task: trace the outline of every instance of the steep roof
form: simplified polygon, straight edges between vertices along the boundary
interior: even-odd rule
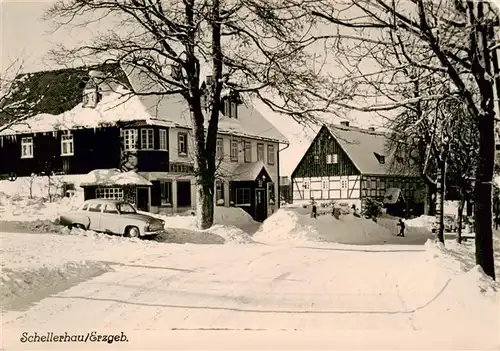
[[[138,92],[158,91],[158,86],[146,75],[137,69],[133,69],[129,67],[121,67],[117,64],[98,65],[22,74],[16,77],[12,92],[3,103],[4,113],[0,113],[0,126],[7,124],[15,116],[33,117],[32,122],[43,127],[44,131],[53,124],[61,125],[60,119],[68,120],[68,113],[71,119],[79,119],[73,116],[81,107],[84,85],[83,78],[88,76],[90,70],[99,70],[128,87],[133,87]],[[243,103],[238,110],[238,118],[228,118],[221,114],[219,122],[219,132],[224,133],[288,143],[287,139],[256,109],[250,103]],[[191,121],[187,104],[180,95],[161,96],[157,95],[145,95],[131,98],[143,105],[141,109],[151,116],[155,123],[186,128],[191,128]],[[22,128],[18,130],[14,128],[17,133],[26,132]],[[145,119],[142,113],[137,119]],[[49,122],[49,118],[54,118],[54,123]],[[83,124],[79,126],[87,127],[92,125]],[[108,110],[108,114],[112,114],[114,110]],[[113,122],[108,118],[104,118],[108,122]]]
[[[221,114],[219,121],[219,132],[224,133],[277,141],[284,143],[288,143],[287,138],[282,134],[256,109],[249,102],[244,102],[238,108],[238,118],[229,118]],[[170,95],[166,96],[152,95],[141,95],[139,97],[148,112],[155,118],[167,120],[177,126],[185,128],[191,128],[191,120],[188,107],[184,99],[179,95]],[[129,80],[136,91],[144,92],[159,91],[158,86],[149,78],[147,74],[136,69],[127,67],[125,70]]]
[[[121,88],[117,87],[114,92],[102,96],[102,100],[97,104],[95,108],[86,108],[79,104],[72,109],[56,115],[41,113],[27,119],[22,123],[15,124],[6,129],[0,131],[0,136],[4,135],[37,133],[50,132],[56,130],[70,130],[84,128],[95,128],[103,126],[115,125],[119,122],[131,122],[140,120],[152,125],[159,124],[158,121],[151,119],[149,114],[136,96],[132,96],[126,95],[126,92],[120,92]]]
[[[123,172],[118,169],[96,169],[86,174],[84,179],[81,183],[82,186],[101,186],[124,185],[151,186],[152,183],[140,175],[133,171]]]
[[[356,127],[346,127],[329,124],[325,126],[336,140],[349,157],[356,167],[362,174],[375,175],[410,175],[409,172],[396,171],[392,166],[394,154],[390,153],[387,147],[388,139],[386,135],[382,132],[363,129]],[[383,163],[380,162],[378,156],[383,156],[385,160]]]
[[[82,102],[82,97],[84,86],[83,78],[88,76],[89,71],[94,70],[98,70],[112,76],[126,86],[130,85],[124,73],[117,64],[101,64],[103,65],[84,66],[80,67],[20,74],[15,78],[9,93],[2,103],[0,111],[0,127],[12,120],[13,116],[20,116],[29,117],[41,114],[59,115],[72,109]]]

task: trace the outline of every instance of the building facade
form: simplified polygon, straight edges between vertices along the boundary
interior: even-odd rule
[[[294,203],[310,203],[313,198],[318,203],[334,201],[351,205],[361,208],[364,199],[369,197],[384,202],[390,202],[390,189],[400,189],[406,202],[409,206],[421,208],[423,212],[423,184],[419,177],[406,174],[399,174],[391,169],[391,157],[385,148],[385,137],[382,133],[371,130],[365,130],[344,124],[340,126],[326,125],[322,127],[295,169],[292,174],[292,195]]]
[[[0,131],[0,175],[4,177],[27,177],[35,174],[80,175],[84,176],[93,170],[118,169],[124,172],[135,172],[153,185],[136,197],[142,200],[136,204],[140,209],[157,213],[176,213],[195,208],[196,196],[196,182],[194,164],[194,140],[190,127],[190,118],[186,105],[180,97],[161,97],[160,101],[150,97],[129,96],[121,102],[122,95],[115,92],[128,86],[115,80],[112,87],[103,71],[91,70],[82,84],[71,86],[80,91],[79,101],[72,93],[73,104],[68,102],[64,111],[56,115],[53,111],[45,111],[43,107],[33,109],[32,116],[24,119],[23,123]],[[223,110],[220,117],[217,144],[217,179],[214,191],[216,205],[241,207],[257,220],[264,220],[278,205],[274,195],[279,193],[279,146],[288,142],[258,111],[232,94],[223,97]],[[85,198],[99,197],[118,198],[122,192],[107,186],[108,190],[85,191]],[[69,72],[44,72],[52,77],[66,82]],[[132,72],[127,72],[128,83],[133,86],[143,78]],[[24,88],[28,87],[36,74],[17,80],[24,83]],[[77,72],[82,75],[82,69]]]

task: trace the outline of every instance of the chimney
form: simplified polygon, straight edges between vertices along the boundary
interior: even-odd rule
[[[341,120],[340,125],[344,126],[349,127],[349,121],[342,121]]]

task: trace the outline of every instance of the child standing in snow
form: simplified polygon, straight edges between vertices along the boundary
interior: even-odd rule
[[[396,225],[400,227],[399,235],[398,233],[397,236],[399,236],[404,237],[405,235],[404,236],[405,225],[401,218],[400,217],[398,224]]]

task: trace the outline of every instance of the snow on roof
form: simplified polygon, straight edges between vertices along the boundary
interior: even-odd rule
[[[237,118],[230,118],[226,117],[221,114],[219,122],[219,133],[266,139],[288,144],[287,138],[281,133],[256,109],[248,103],[239,105]],[[171,122],[178,127],[187,128],[191,128],[191,119],[188,106],[183,97],[178,94],[174,95],[161,96],[152,94],[153,95],[144,95],[139,97],[146,110],[154,118]],[[126,72],[129,80],[136,91],[143,92],[151,92],[155,90],[154,83],[145,73],[135,69],[126,68]]]
[[[398,173],[391,169],[392,157],[393,155],[388,152],[387,147],[387,136],[381,132],[365,130],[357,127],[341,127],[330,124],[326,126],[330,132],[335,138],[354,164],[362,174],[379,175],[388,175]],[[384,163],[379,162],[376,154],[384,156]]]
[[[134,171],[122,172],[118,169],[97,169],[88,173],[84,178],[80,184],[80,186],[100,186],[123,185],[151,186],[153,184],[135,172]]]
[[[239,164],[235,169],[233,173],[232,180],[235,181],[255,181],[259,174],[265,167],[264,163],[261,161],[255,161],[257,162]]]
[[[103,95],[101,100],[95,108],[82,107],[82,102],[70,110],[58,115],[44,114],[46,113],[36,115],[12,126],[4,131],[0,132],[0,135],[6,135],[27,133],[48,132],[56,130],[68,130],[82,128],[94,128],[105,125],[112,124],[122,121],[132,121],[143,120],[150,124],[155,124],[155,120],[148,114],[138,97],[129,95],[127,90],[118,87],[115,92]]]

